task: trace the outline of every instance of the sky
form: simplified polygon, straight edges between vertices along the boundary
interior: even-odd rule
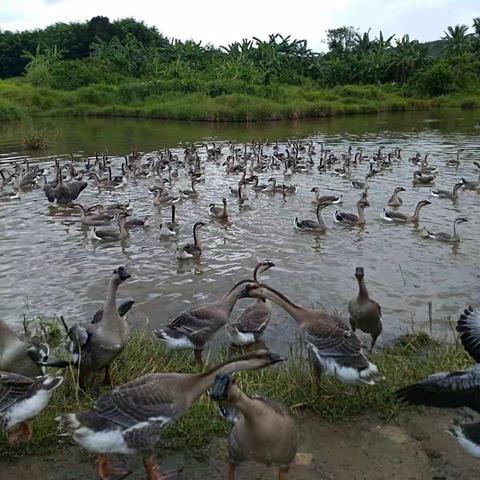
[[[325,50],[325,33],[327,29],[347,25],[358,27],[362,31],[370,30],[375,37],[381,29],[385,35],[396,34],[400,37],[407,32],[413,40],[427,41],[440,38],[448,25],[465,24],[471,26],[472,18],[480,16],[480,0],[262,0],[167,0],[0,0],[0,30],[19,30],[40,28],[56,22],[85,21],[96,15],[108,16],[110,20],[131,17],[157,27],[164,35],[184,40],[191,39],[218,46],[254,36],[267,39],[269,33],[279,33],[298,39],[306,39],[310,48],[316,51]]]

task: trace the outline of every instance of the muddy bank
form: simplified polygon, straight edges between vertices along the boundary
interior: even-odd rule
[[[291,470],[290,478],[297,480],[449,480],[470,480],[478,476],[479,464],[460,449],[452,437],[445,432],[452,418],[462,418],[467,414],[460,410],[452,411],[420,410],[402,414],[398,419],[387,422],[378,416],[365,414],[348,422],[328,423],[310,414],[304,414],[298,420],[300,435],[300,448],[296,463]],[[78,448],[70,446],[58,447],[57,452],[40,457],[28,456],[11,462],[1,461],[1,480],[18,480],[20,467],[22,472],[21,478],[41,478],[45,480],[88,480],[96,478],[93,458]],[[224,438],[218,438],[211,441],[208,458],[196,459],[183,452],[159,456],[164,471],[181,468],[180,472],[170,478],[180,480],[224,480],[226,476],[226,443]],[[274,470],[254,464],[244,464],[238,469],[237,480],[264,480],[276,478]],[[133,472],[125,478],[133,480],[145,479],[140,458],[126,457],[122,459]]]

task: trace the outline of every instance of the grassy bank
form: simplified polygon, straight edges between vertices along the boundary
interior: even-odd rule
[[[460,96],[453,95],[433,98],[418,98],[404,96],[399,88],[391,86],[340,86],[329,89],[318,89],[299,86],[253,87],[248,94],[236,92],[234,87],[230,89],[214,84],[200,89],[193,85],[164,81],[141,82],[118,85],[94,85],[71,91],[37,88],[20,81],[0,81],[0,120],[12,120],[27,116],[107,116],[209,121],[237,121],[241,122],[322,117],[338,115],[414,110],[423,110],[438,107],[480,108],[480,95]]]
[[[314,384],[309,366],[302,358],[302,348],[290,352],[289,360],[283,365],[259,371],[242,373],[237,376],[242,387],[250,394],[258,393],[285,402],[292,410],[293,414],[307,408],[326,421],[333,422],[354,417],[372,410],[388,421],[411,407],[398,405],[393,398],[393,392],[398,388],[416,381],[434,372],[461,369],[471,362],[461,346],[456,344],[442,345],[432,341],[426,334],[418,334],[405,339],[394,347],[380,351],[372,359],[386,378],[384,382],[372,387],[363,387],[359,396],[349,396],[349,388],[332,379],[325,377],[320,390]],[[46,454],[60,443],[69,442],[67,438],[58,436],[55,418],[59,413],[77,411],[88,407],[99,393],[100,385],[92,386],[98,392],[90,397],[79,397],[75,381],[75,370],[66,370],[64,385],[57,391],[51,404],[34,422],[34,437],[32,443],[16,447],[9,446],[4,435],[0,433],[0,454],[4,458],[14,458],[29,453]],[[150,372],[190,372],[195,371],[192,355],[187,352],[171,352],[152,339],[148,332],[136,332],[126,350],[115,364],[113,375],[116,383],[121,383]],[[164,439],[167,449],[190,449],[194,454],[201,455],[205,453],[212,435],[225,434],[227,426],[217,415],[214,406],[205,395],[181,421],[168,429]]]

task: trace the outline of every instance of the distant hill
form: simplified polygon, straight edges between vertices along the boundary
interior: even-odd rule
[[[443,56],[445,43],[446,41],[441,39],[440,40],[436,40],[423,43],[427,46],[429,55],[435,58],[439,58],[439,57]]]

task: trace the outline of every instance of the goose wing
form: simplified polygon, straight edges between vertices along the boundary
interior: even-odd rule
[[[233,325],[238,331],[245,333],[249,332],[254,333],[259,333],[263,331],[268,324],[270,320],[271,312],[267,309],[258,308],[254,304],[254,306],[247,308],[238,318]]]
[[[388,210],[384,211],[385,216],[394,220],[397,220],[404,221],[408,220],[408,216],[405,214],[400,212],[390,211],[386,211]]]
[[[417,383],[401,389],[396,392],[396,396],[401,402],[418,405],[432,406],[442,408],[454,408],[466,406],[480,413],[480,397],[478,394],[480,386],[480,365],[476,365],[464,371],[436,373]]]
[[[358,216],[354,214],[351,213],[339,212],[338,211],[335,213],[335,217],[338,222],[345,222],[356,223],[358,220]]]
[[[131,298],[128,298],[117,302],[117,307],[118,313],[120,317],[124,317],[130,310],[135,302],[135,300]],[[94,324],[99,323],[103,319],[103,315],[104,307],[102,307],[96,311],[92,319],[91,323]]]
[[[207,304],[183,312],[168,324],[167,327],[176,331],[176,332],[191,336],[207,330],[215,330],[221,326],[227,319],[220,319],[215,305]]]
[[[311,220],[297,220],[296,223],[297,228],[304,229],[315,229],[319,228],[319,223]]]
[[[460,337],[464,348],[467,352],[474,360],[476,363],[480,363],[480,310],[470,307],[468,307],[460,317],[457,323],[456,329],[460,333]]]
[[[36,383],[35,379],[29,378],[18,374],[7,372],[0,372],[0,421],[1,419],[1,413],[18,401],[27,397],[30,392],[34,387]]]
[[[172,388],[174,378],[168,374],[148,374],[115,388],[110,392],[100,397],[95,403],[93,409],[96,414],[100,417],[121,426],[126,429],[136,426],[144,422],[160,423],[165,427],[179,412],[176,402],[175,393],[176,389]]]

